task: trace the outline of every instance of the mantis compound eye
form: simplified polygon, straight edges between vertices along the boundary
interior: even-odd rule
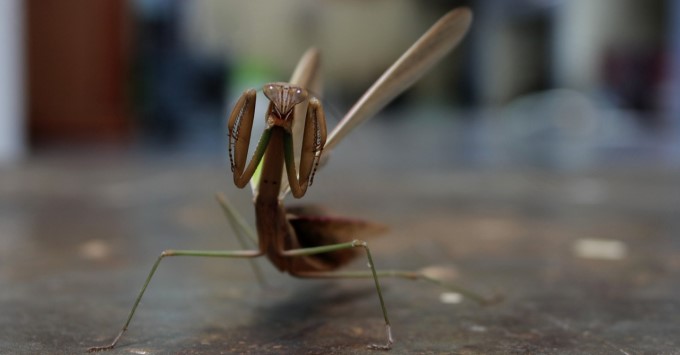
[[[290,111],[298,104],[303,102],[308,99],[308,94],[305,89],[291,85],[287,83],[269,83],[263,86],[263,91],[265,95],[274,105],[277,111],[283,116],[287,116]]]

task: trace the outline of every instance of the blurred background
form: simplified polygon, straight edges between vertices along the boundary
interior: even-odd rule
[[[322,49],[325,92],[322,98],[335,122],[360,95],[435,19],[452,7],[466,4],[475,10],[475,23],[461,46],[375,120],[388,132],[397,126],[413,135],[406,145],[450,140],[437,148],[438,164],[509,165],[524,164],[564,168],[580,168],[602,163],[659,162],[677,165],[680,155],[680,4],[671,0],[600,0],[431,1],[424,3],[406,0],[338,1],[219,1],[101,0],[31,1],[3,0],[0,12],[0,162],[7,164],[55,150],[130,149],[139,152],[157,151],[165,154],[189,152],[225,156],[225,120],[231,106],[244,89],[287,79],[300,55],[311,45]]]
[[[252,194],[234,188],[229,170],[225,120],[242,91],[289,78],[301,54],[312,45],[321,49],[324,89],[321,97],[331,129],[366,89],[436,20],[455,6],[472,6],[475,18],[470,32],[452,53],[378,115],[357,129],[333,150],[329,164],[319,171],[303,202],[322,203],[342,215],[361,216],[391,226],[389,237],[371,240],[376,262],[384,268],[415,270],[430,265],[447,265],[460,283],[490,296],[498,289],[508,301],[484,310],[469,302],[454,304],[437,298],[442,290],[417,284],[386,281],[386,299],[392,308],[399,341],[392,354],[449,353],[454,349],[473,354],[544,353],[678,353],[680,261],[680,0],[360,0],[199,0],[0,0],[0,330],[0,353],[77,353],[112,337],[153,260],[163,248],[240,249],[212,196],[222,190],[252,224]],[[368,283],[310,283],[286,277],[271,277],[283,292],[261,292],[245,262],[189,259],[163,263],[120,351],[182,353],[231,351],[241,353],[328,353],[328,349],[353,349],[360,354],[366,341],[378,341],[383,328],[377,313],[371,287]],[[264,97],[260,94],[256,122],[262,122]]]

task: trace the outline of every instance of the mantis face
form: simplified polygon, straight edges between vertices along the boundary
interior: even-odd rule
[[[295,106],[307,100],[309,96],[307,90],[287,83],[280,82],[264,84],[263,91],[265,96],[270,100],[271,104],[267,116],[268,125],[275,125],[285,127],[289,132],[292,125],[293,115]]]

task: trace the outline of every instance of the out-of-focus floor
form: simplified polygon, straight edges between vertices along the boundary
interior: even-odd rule
[[[441,297],[445,290],[422,282],[384,279],[384,293],[396,340],[391,354],[680,354],[680,172],[659,164],[575,167],[567,169],[506,167],[502,169],[447,163],[447,157],[459,155],[440,129],[430,129],[433,139],[413,126],[384,130],[372,123],[334,152],[328,167],[319,173],[305,200],[326,205],[339,214],[371,219],[390,225],[391,232],[370,242],[379,269],[417,269],[438,264],[455,270],[456,282],[486,295],[504,294],[504,302],[486,307]],[[116,335],[151,265],[163,248],[232,249],[239,248],[212,195],[223,190],[252,222],[250,191],[233,188],[227,162],[212,156],[92,152],[44,153],[14,167],[0,170],[0,354],[75,354],[108,342]],[[245,260],[168,258],[161,265],[127,333],[112,354],[229,353],[264,354],[365,354],[365,344],[383,341],[383,325],[377,298],[370,280],[328,281],[299,280],[278,273],[262,259],[270,286],[261,289]],[[351,268],[364,269],[365,261],[356,261]]]

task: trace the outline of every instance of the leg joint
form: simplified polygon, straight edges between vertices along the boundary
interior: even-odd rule
[[[361,247],[366,248],[368,247],[366,242],[361,240],[356,239],[352,241],[352,247]]]

